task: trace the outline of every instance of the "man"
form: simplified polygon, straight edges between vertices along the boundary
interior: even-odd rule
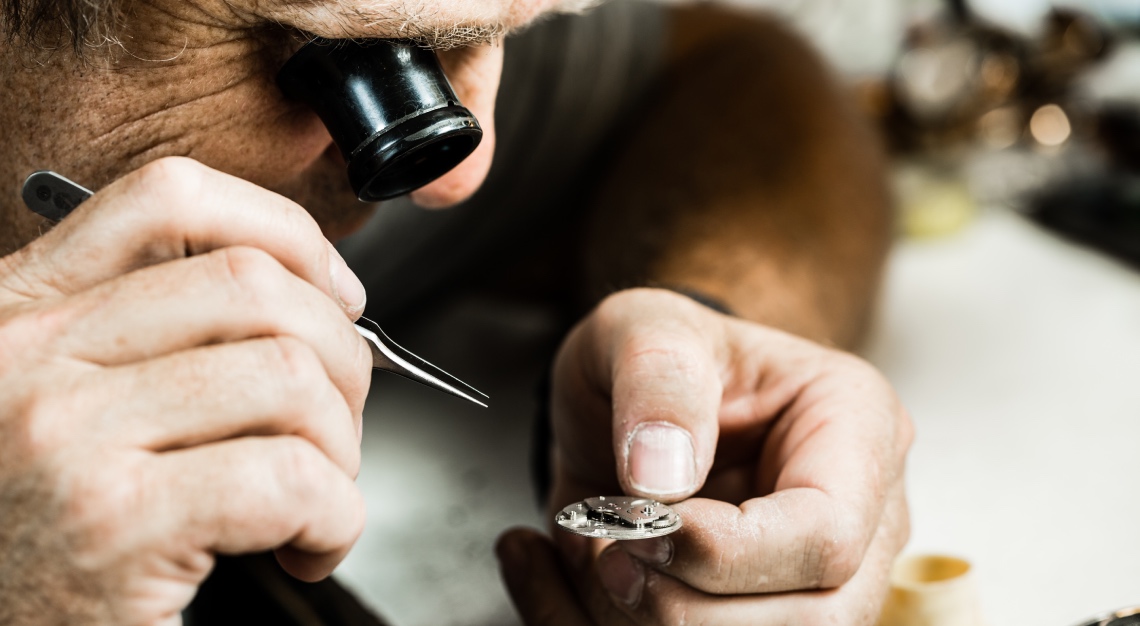
[[[618,491],[674,502],[686,526],[668,539],[608,545],[512,530],[497,545],[508,588],[527,624],[782,623],[874,623],[884,590],[886,570],[908,534],[902,474],[911,426],[889,387],[866,363],[809,340],[850,347],[863,328],[887,244],[886,199],[876,145],[817,61],[796,39],[774,25],[707,8],[672,9],[616,4],[592,14],[594,63],[583,68],[553,51],[512,57],[507,75],[547,77],[546,53],[560,59],[580,101],[558,121],[554,90],[504,91],[501,106],[528,105],[510,116],[493,114],[504,53],[497,39],[547,13],[580,8],[550,2],[342,0],[107,0],[6,0],[4,23],[0,238],[0,392],[0,623],[175,624],[219,555],[272,550],[286,571],[308,581],[328,576],[363,526],[362,500],[352,481],[359,464],[360,415],[369,380],[369,352],[350,324],[365,307],[365,287],[331,244],[364,224],[375,207],[355,203],[324,128],[312,113],[280,96],[272,77],[308,34],[336,38],[416,37],[436,47],[458,95],[484,124],[485,143],[457,169],[411,196],[422,207],[452,206],[474,194],[496,162],[487,184],[454,215],[479,215],[479,222],[441,228],[458,265],[480,256],[498,228],[533,239],[551,227],[513,232],[494,206],[573,203],[586,222],[572,241],[582,261],[538,240],[580,282],[583,303],[601,302],[581,319],[560,347],[551,378],[551,505]],[[28,172],[54,168],[98,192],[54,229],[22,208],[17,189]],[[349,243],[376,305],[415,305],[397,298],[439,285],[454,267],[434,268],[397,290],[382,269],[420,253],[357,239]],[[365,232],[428,245],[431,214],[414,213],[425,225],[393,236],[384,206]],[[582,46],[575,27],[556,22],[527,36],[539,47],[555,32]],[[511,130],[496,150],[495,119]],[[570,182],[587,192],[556,196]],[[561,296],[575,289],[549,282]]]

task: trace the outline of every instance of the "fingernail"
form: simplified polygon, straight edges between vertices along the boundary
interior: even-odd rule
[[[652,422],[639,425],[630,436],[627,452],[629,479],[632,486],[639,491],[650,494],[671,494],[692,490],[695,482],[695,458],[692,440],[688,432],[671,424],[660,422]]]
[[[673,545],[670,537],[658,537],[654,538],[620,542],[621,547],[630,554],[647,563],[654,565],[666,565],[671,561],[673,554]]]
[[[613,547],[603,552],[598,561],[599,577],[602,585],[614,599],[631,608],[635,608],[640,601],[645,581],[644,566],[620,549]]]
[[[363,310],[366,303],[367,295],[363,284],[332,245],[328,243],[329,253],[329,265],[332,289],[336,298],[347,313],[354,314]]]
[[[529,568],[530,558],[523,541],[509,533],[501,538],[495,547],[496,554],[502,565],[504,570],[512,575],[517,575],[526,572]]]

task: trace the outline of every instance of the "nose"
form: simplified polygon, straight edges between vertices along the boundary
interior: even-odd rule
[[[491,165],[495,142],[494,126],[492,122],[486,122],[482,124],[483,139],[475,151],[456,167],[436,180],[413,192],[410,198],[418,205],[425,208],[445,208],[459,203],[470,197],[480,186],[486,177]]]
[[[438,58],[449,81],[459,98],[479,121],[483,131],[483,139],[475,151],[457,167],[435,181],[412,193],[411,199],[424,208],[442,208],[456,204],[466,199],[478,189],[490,169],[496,141],[494,118],[495,104],[503,62],[503,44],[476,46],[438,52]]]

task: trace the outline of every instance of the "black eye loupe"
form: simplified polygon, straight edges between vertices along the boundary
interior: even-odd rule
[[[372,202],[400,196],[426,185],[454,168],[477,148],[483,133],[475,117],[460,103],[433,52],[407,40],[372,40],[361,42],[319,39],[307,43],[284,64],[276,79],[285,96],[309,105],[322,120],[346,161],[350,183],[360,201]]]

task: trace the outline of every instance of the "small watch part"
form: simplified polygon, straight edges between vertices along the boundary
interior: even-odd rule
[[[681,517],[668,506],[650,499],[622,496],[598,496],[565,507],[557,516],[555,520],[559,527],[569,532],[590,537],[623,540],[643,539],[667,535],[682,527]]]

